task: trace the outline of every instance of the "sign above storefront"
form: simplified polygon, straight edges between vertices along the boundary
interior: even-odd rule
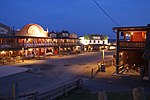
[[[98,40],[102,38],[99,36],[94,36],[91,38],[96,39]]]

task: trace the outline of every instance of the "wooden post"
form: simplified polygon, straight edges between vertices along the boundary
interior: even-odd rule
[[[150,82],[150,61],[149,59],[148,66],[148,76]]]
[[[116,50],[116,74],[120,73],[119,72],[118,70],[119,66],[119,31],[117,31],[117,40],[116,47],[117,45]]]
[[[22,49],[22,62],[24,62],[25,56],[25,51],[23,47]]]
[[[58,50],[59,58],[61,56],[60,51],[60,46],[58,46]]]
[[[102,58],[104,64],[105,55],[104,53],[105,53],[104,49],[102,53]]]
[[[18,100],[18,88],[17,90],[18,87],[17,82],[15,85],[13,82],[12,87],[12,100]]]
[[[101,65],[101,63],[98,63],[98,67],[97,71],[100,71]]]
[[[99,92],[98,95],[98,100],[107,100],[107,96],[105,91],[101,91],[103,92]]]
[[[64,88],[64,92],[66,93],[64,93],[66,97],[67,95],[67,86],[65,84]]]
[[[91,71],[91,78],[93,78],[93,68]]]
[[[47,51],[46,44],[46,40],[44,38],[44,53],[43,58],[47,57],[46,56],[46,49]]]
[[[138,88],[134,88],[133,91],[133,100],[146,100],[145,91],[144,93],[144,88],[140,87]]]

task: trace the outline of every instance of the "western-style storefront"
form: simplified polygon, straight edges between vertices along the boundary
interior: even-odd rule
[[[48,55],[57,55],[62,53],[60,52],[69,51],[74,51],[75,48],[78,44],[78,39],[76,38],[52,38],[48,36],[48,31],[44,31],[42,27],[36,24],[28,24],[19,31],[14,35],[1,35],[0,38],[0,62],[3,63],[24,61],[24,59],[35,58],[40,57],[44,57]]]

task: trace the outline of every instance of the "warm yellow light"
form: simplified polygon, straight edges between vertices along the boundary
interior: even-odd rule
[[[103,49],[102,58],[104,62],[104,55],[105,57],[104,51]]]
[[[67,48],[64,48],[64,50],[67,50]]]
[[[14,52],[12,51],[8,51],[12,54]]]
[[[116,47],[114,46],[110,46],[109,50],[110,49],[111,50],[112,49],[116,49]]]
[[[120,54],[123,55],[123,53]]]
[[[28,51],[32,51],[32,49],[28,49]]]
[[[3,51],[2,50],[1,54],[5,54],[7,52]]]
[[[131,36],[132,35],[135,33],[131,32]]]
[[[126,36],[130,36],[130,34],[126,34]]]
[[[31,40],[29,37],[28,41],[30,42]]]

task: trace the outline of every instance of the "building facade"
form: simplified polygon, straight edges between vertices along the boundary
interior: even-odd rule
[[[79,38],[82,48],[83,51],[98,51],[104,48],[107,48],[108,46],[108,38],[104,38],[104,36],[100,35],[86,35],[84,36]]]
[[[113,29],[116,34],[117,41],[116,58],[116,73],[119,73],[119,67],[122,65],[128,65],[130,69],[137,70],[140,68],[144,67],[144,76],[148,76],[148,73],[150,73],[150,68],[148,60],[150,59],[144,59],[148,57],[145,56],[149,56],[144,52],[149,51],[145,48],[147,48],[149,44],[149,41],[146,46],[146,41],[150,40],[149,39],[148,36],[150,33],[150,25],[147,26],[142,26],[126,27],[114,27]],[[145,54],[147,55],[144,55]],[[150,75],[149,76],[150,78]]]
[[[78,44],[78,39],[76,34],[75,33],[76,37],[74,38],[70,38],[70,33],[66,33],[68,34],[66,36],[64,32],[62,33],[60,32],[59,34],[55,33],[56,32],[52,33],[48,32],[48,30],[45,31],[40,25],[36,24],[27,24],[29,25],[25,25],[20,31],[17,31],[14,35],[13,30],[6,30],[6,29],[10,29],[7,27],[6,28],[1,25],[1,30],[0,30],[2,34],[0,36],[0,54],[1,62],[6,62],[11,59],[17,59],[17,57],[21,59],[25,59],[34,57],[38,57],[43,56],[43,57],[47,55],[59,55],[61,52],[69,50],[73,52]]]

